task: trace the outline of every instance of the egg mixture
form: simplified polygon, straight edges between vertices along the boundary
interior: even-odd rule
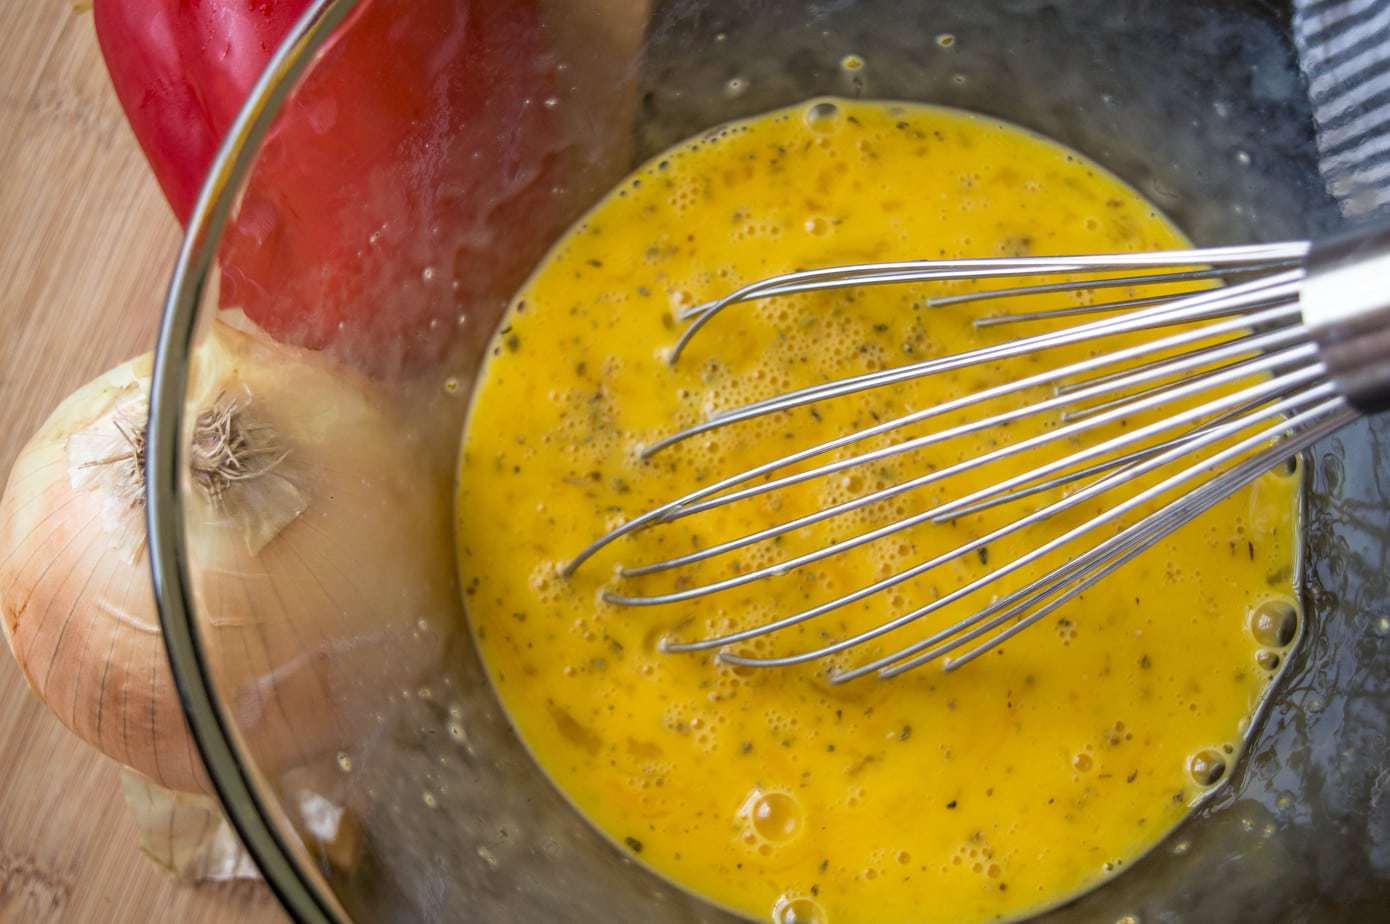
[[[725,427],[642,460],[640,448],[715,411],[799,387],[1037,332],[1045,325],[976,329],[973,319],[1001,304],[928,305],[927,295],[970,291],[972,284],[898,285],[784,296],[732,307],[700,334],[674,367],[667,362],[683,310],[775,272],[877,260],[1144,250],[1185,246],[1183,235],[1135,191],[1082,155],[1008,124],[953,110],[906,104],[818,100],[710,131],[644,164],[560,241],[509,308],[477,386],[463,444],[458,491],[458,545],[467,608],[481,657],[519,733],[556,785],[623,851],[694,893],[759,921],[882,924],[983,921],[1021,916],[1068,898],[1125,868],[1178,823],[1234,758],[1278,659],[1248,617],[1264,604],[1292,600],[1298,477],[1271,472],[1016,638],[954,674],[929,665],[889,682],[828,683],[828,670],[864,663],[969,613],[963,603],[831,660],[783,669],[731,668],[708,654],[663,653],[661,640],[702,638],[769,621],[842,594],[979,536],[1021,511],[998,510],[920,526],[778,577],[681,604],[626,609],[603,602],[603,590],[654,594],[725,578],[902,518],[1036,464],[1036,458],[1001,463],[687,568],[621,581],[614,569],[666,558],[798,517],[1059,425],[1053,413],[776,491],[619,540],[567,579],[559,570],[592,540],[631,517],[729,473],[1018,374],[1019,364],[972,367]],[[1032,548],[1041,533],[1025,530],[861,602],[741,646],[750,655],[784,654],[816,648],[929,602]],[[1082,505],[1047,534],[1083,522],[1101,508]],[[1056,365],[1089,355],[1081,345],[1048,353]],[[1039,303],[1066,306],[1090,296],[1063,292]]]

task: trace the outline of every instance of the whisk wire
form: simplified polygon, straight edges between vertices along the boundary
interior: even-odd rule
[[[989,622],[985,631],[967,633],[958,644],[954,642],[879,671],[882,678],[887,679],[930,662],[987,633],[1052,594],[1061,593],[1056,598],[977,648],[944,664],[947,671],[954,670],[1001,644],[1048,615],[1200,514],[1212,504],[1233,494],[1283,460],[1299,453],[1352,420],[1356,415],[1343,408],[1331,418],[1287,440],[1268,448],[1189,495],[1174,501],[1146,520],[1144,529],[1133,534],[1131,543],[1122,553],[1110,552],[1094,555],[1090,553],[1068,565],[1065,576]],[[941,631],[946,637],[960,629],[958,624]],[[853,679],[847,672],[839,682]]]
[[[791,615],[757,627],[695,642],[667,642],[665,646],[669,651],[692,651],[726,647],[793,626],[864,599],[915,578],[951,560],[956,559],[1103,493],[1121,480],[1121,476],[1113,476],[1078,493],[1064,498],[930,559],[865,586]],[[732,663],[748,666],[780,666],[805,662],[836,653],[905,625],[970,593],[1003,574],[997,570],[913,612],[841,642],[805,654],[769,659],[757,659],[721,653],[721,657]],[[1240,427],[1249,427],[1252,421],[1226,424],[1204,439],[1206,443],[1214,442]],[[1011,571],[1076,537],[1070,536],[1065,539],[1055,539],[1040,551],[1035,549],[1028,561],[1012,563]],[[1145,471],[1160,467],[1185,450],[1178,450],[1144,462]],[[1335,391],[1325,383],[1312,392],[1287,400],[1306,401]],[[1120,514],[1116,513],[1103,520],[1099,517],[1076,529],[1084,532]],[[1281,402],[1261,415],[1266,418],[1284,412],[1288,402]],[[1132,506],[1145,501],[1124,502]]]
[[[980,301],[992,301],[998,299],[1109,288],[1132,288],[1150,285],[1168,285],[1180,282],[1230,278],[1251,273],[1266,271],[1271,264],[1240,265],[1218,268],[1079,280],[1012,287],[1001,290],[984,290],[929,297],[926,304],[930,307],[945,307]],[[1293,265],[1294,261],[1286,261],[1281,265]],[[1090,305],[1075,306],[1084,309]]]
[[[704,432],[771,413],[938,373],[1010,358],[1121,333],[1130,333],[1154,327],[1181,324],[1233,312],[1237,306],[1250,307],[1240,299],[1260,298],[1263,304],[1276,299],[1288,302],[1288,317],[1297,317],[1295,300],[1301,272],[1296,270],[1268,279],[1184,296],[1152,308],[1128,313],[1120,318],[1105,318],[1068,328],[948,356],[862,374],[790,392],[724,412],[646,447],[642,454],[645,459],[667,447]]]
[[[1052,442],[1063,440],[1158,406],[1166,402],[1247,377],[1270,368],[1314,356],[1315,348],[1306,344],[1276,353],[1259,356],[1242,364],[1177,384],[1167,390],[992,450],[977,457],[937,469],[899,485],[847,503],[860,506],[883,499],[888,492],[903,493]],[[626,605],[652,605],[679,602],[737,587],[765,577],[780,575],[923,523],[958,506],[981,499],[985,488],[958,500],[791,559],[717,581],[665,594],[646,596],[605,595],[609,601]],[[1139,428],[1134,429],[1061,459],[1001,482],[999,487],[1012,488],[1035,478],[1100,456],[1199,417],[1219,412],[1245,401],[1326,373],[1320,366],[1310,366],[1289,375],[1273,378]],[[937,442],[942,434],[959,435],[952,430],[975,431],[978,421],[956,427],[714,497],[673,511],[671,519],[693,515],[699,512],[860,465]],[[660,568],[625,571],[628,576]]]
[[[721,651],[719,656],[724,662],[745,667],[789,666],[829,657],[892,632],[971,594],[1069,544],[1077,538],[1128,513],[1207,470],[1274,437],[1289,426],[1284,422],[1243,440],[1107,508],[1097,516],[1037,546],[1022,555],[924,605],[843,640],[798,654],[758,659]],[[1121,475],[1113,475],[1079,493],[1065,497],[1042,509],[967,542],[926,562],[900,572],[892,578],[916,577],[941,564],[995,542],[1016,531],[1106,492],[1122,479]],[[1311,399],[1331,398],[1316,410],[1321,414],[1334,410],[1342,402],[1329,382],[1301,394],[1279,402],[1260,412],[1260,418],[1279,415]],[[1145,470],[1154,470],[1180,458],[1187,449],[1181,448],[1162,454],[1141,464]],[[1236,421],[1215,429],[1203,441],[1208,444],[1249,426],[1252,421]],[[1125,530],[1101,544],[1122,543],[1133,534]],[[673,645],[668,645],[668,650],[679,650]]]
[[[1082,317],[1066,325],[965,351],[821,382],[723,410],[644,447],[642,458],[720,428],[946,372],[986,365],[1001,381],[892,417],[735,472],[631,518],[581,551],[562,571],[566,574],[621,537],[809,482],[869,467],[950,441],[1052,414],[1040,430],[939,467],[932,466],[890,485],[888,469],[874,490],[662,560],[619,569],[621,579],[641,578],[707,562],[1002,462],[1013,466],[980,488],[935,493],[919,511],[831,538],[825,545],[699,584],[683,576],[672,591],[646,594],[604,590],[603,599],[623,606],[652,606],[692,601],[802,569],[928,523],[948,523],[1034,497],[971,539],[810,606],[766,622],[689,640],[667,637],[660,646],[670,652],[716,651],[721,662],[751,668],[790,666],[829,659],[835,684],[871,674],[889,678],[936,661],[952,671],[1018,636],[1212,506],[1363,413],[1385,409],[1390,366],[1372,340],[1347,348],[1346,338],[1372,328],[1383,341],[1390,305],[1366,293],[1390,266],[1390,228],[1313,247],[1305,242],[1147,253],[870,263],[802,270],[758,281],[681,313],[689,323],[668,356],[675,364],[700,330],[732,306],[773,297],[857,287],[901,284],[976,285],[974,290],[929,293],[926,308],[1075,294],[1080,304],[977,317],[977,328]],[[868,600],[987,547],[1027,549],[911,609],[804,650],[757,657],[740,646]],[[990,602],[887,653],[872,647],[889,635],[989,588],[998,588]],[[1019,376],[1004,374],[1004,363],[1067,347],[1092,351],[1089,356]],[[871,652],[866,661],[845,667],[840,658],[854,648]],[[926,431],[897,432],[935,419]],[[1089,504],[1099,512],[1077,523]],[[1120,297],[1086,298],[1106,290]]]
[[[933,281],[972,280],[1025,275],[1054,275],[1088,272],[1109,272],[1136,269],[1191,266],[1226,267],[1255,263],[1275,265],[1307,257],[1308,244],[1298,242],[1171,251],[1166,253],[1088,255],[1072,257],[1033,257],[868,263],[788,273],[747,285],[720,299],[689,308],[681,317],[692,321],[671,351],[670,362],[675,363],[694,336],[712,319],[732,305],[760,298],[851,286]]]
[[[962,436],[1000,426],[1111,390],[1118,382],[1060,396],[939,431],[734,492],[691,503],[680,503],[663,518],[663,524],[770,491]],[[695,563],[752,544],[774,538],[815,523],[892,498],[940,480],[966,469],[959,465],[936,470],[910,480],[820,510],[788,522],[657,563],[621,570],[623,577],[635,577]],[[1247,353],[1258,347],[1269,348],[1295,339],[1297,332],[1285,330],[1241,340],[1213,351],[1209,357],[1186,356],[1168,368],[1147,370],[1145,376],[1174,374],[1227,355]],[[1258,355],[1239,364],[1233,364],[1187,380],[1190,386],[1220,376],[1217,385],[1230,380],[1232,373],[1244,369],[1247,375],[1267,368],[1276,361]],[[1068,428],[1035,438],[1038,444],[1071,436],[1088,427]],[[1295,359],[1312,353],[1306,345],[1295,354],[1282,354]],[[1119,411],[1142,410],[1130,404],[1108,408]],[[976,465],[992,460],[988,456],[975,460]],[[1013,386],[1001,386],[1001,391],[1018,390]],[[963,515],[962,511],[954,511],[948,517]],[[1149,391],[1145,396],[1154,397],[1159,391]],[[1091,426],[1114,418],[1115,413]],[[1032,447],[1026,444],[1013,452]]]
[[[1297,312],[1291,305],[1256,313],[1242,322],[1236,319],[1220,322],[1202,330],[1190,330],[1165,337],[1149,344],[1123,349],[1098,357],[1089,358],[1058,369],[1040,373],[934,405],[801,450],[730,476],[667,503],[622,526],[591,544],[574,559],[566,570],[567,575],[609,542],[642,528],[678,519],[685,511],[694,512],[695,503],[781,469],[834,450],[937,416],[979,403],[1137,357],[1252,326],[1264,326],[1290,320]],[[1295,340],[1305,334],[1300,327],[1283,332],[1270,332],[1245,344],[1250,349],[1269,348]],[[1185,355],[1162,360],[1135,369],[1156,373],[1163,364],[1185,359]],[[1224,347],[1208,347],[1206,356],[1220,358],[1227,354]]]
[[[1129,466],[1175,446],[1189,444],[1199,435],[1216,426],[1251,410],[1263,403],[1263,399],[1257,399],[1218,415],[1190,432],[1108,459],[1010,491],[998,490],[983,500],[934,518],[934,522],[950,522],[975,513],[1061,487],[1078,480]]]

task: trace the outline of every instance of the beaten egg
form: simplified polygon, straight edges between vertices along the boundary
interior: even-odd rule
[[[703,434],[644,459],[640,449],[715,412],[808,385],[1000,341],[1020,331],[974,324],[999,304],[932,305],[928,296],[972,291],[973,283],[876,286],[782,296],[731,307],[696,337],[678,363],[667,362],[685,310],[776,272],[865,261],[1147,250],[1187,246],[1180,231],[1130,187],[1082,155],[1014,126],[946,108],[864,101],[818,100],[710,131],[644,164],[564,236],[511,304],[474,393],[458,469],[457,536],[466,606],[480,655],[517,731],[552,780],[621,850],[692,892],[750,918],[786,924],[942,924],[1017,918],[1056,904],[1120,872],[1171,830],[1234,764],[1247,726],[1292,639],[1298,475],[1274,471],[1170,536],[1027,631],[954,674],[929,665],[892,680],[830,684],[828,673],[890,652],[969,612],[958,605],[835,657],[777,670],[730,666],[709,653],[666,653],[661,642],[722,635],[812,607],[981,536],[1013,514],[994,510],[916,526],[801,569],[686,602],[654,607],[616,607],[602,593],[659,593],[744,573],[900,519],[1036,464],[1017,457],[682,569],[621,581],[614,569],[669,558],[851,499],[1060,425],[1054,412],[829,475],[622,538],[567,578],[561,569],[581,548],[627,519],[723,476],[1017,374],[1018,366],[978,365],[786,411]],[[808,650],[857,633],[943,595],[1036,546],[1039,534],[1024,530],[865,599],[740,647],[761,657]],[[1041,307],[1081,304],[1092,294],[1066,291],[1040,300]],[[1083,343],[1047,356],[1057,365],[1092,355]],[[1095,503],[1064,514],[1066,528],[1096,515]]]

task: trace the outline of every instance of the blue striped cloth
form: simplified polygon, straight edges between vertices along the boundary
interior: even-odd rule
[[[1330,192],[1338,199],[1346,216],[1353,218],[1390,211],[1390,0],[1295,0],[1294,37],[1309,88],[1316,125],[1321,168]]]

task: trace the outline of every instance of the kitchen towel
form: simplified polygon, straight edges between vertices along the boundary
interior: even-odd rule
[[[1330,192],[1338,199],[1345,215],[1351,219],[1390,212],[1390,0],[1295,0],[1294,36],[1313,105],[1321,169]]]

